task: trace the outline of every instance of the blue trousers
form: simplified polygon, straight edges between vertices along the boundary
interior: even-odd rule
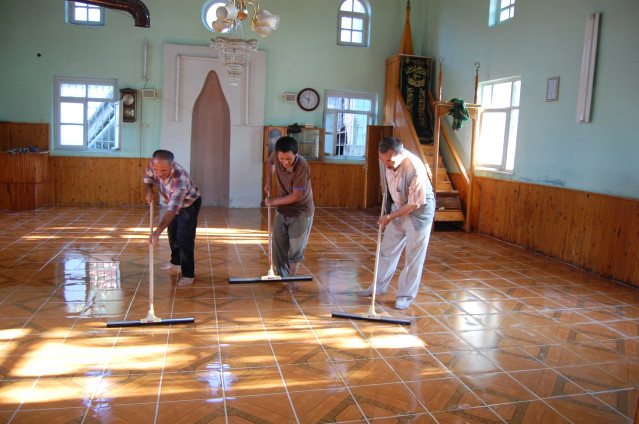
[[[181,209],[179,215],[176,215],[167,228],[169,243],[171,250],[171,258],[170,262],[175,265],[181,265],[182,277],[194,278],[194,249],[198,216],[201,204],[201,198],[198,198],[191,206]]]

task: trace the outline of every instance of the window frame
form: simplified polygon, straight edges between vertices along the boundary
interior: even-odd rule
[[[489,27],[491,27],[514,19],[515,15],[515,6],[516,0],[490,0],[489,13]],[[508,11],[509,16],[502,20],[502,14],[506,11]],[[503,7],[502,1],[508,1],[509,3]]]
[[[87,27],[101,27],[105,26],[106,22],[106,8],[102,6],[99,6],[82,2],[66,1],[66,22],[70,24],[79,25]],[[100,16],[100,21],[79,20],[75,18],[75,12],[77,8],[98,9]]]
[[[480,115],[479,130],[479,135],[477,143],[476,168],[483,170],[511,174],[514,172],[518,127],[520,117],[521,97],[521,86],[522,80],[520,76],[511,77],[481,82],[479,85],[479,103],[482,106]],[[492,113],[505,113],[503,144],[501,155],[501,163],[497,165],[496,164],[484,163],[479,162],[479,157],[481,157],[482,141],[482,136],[484,133],[485,115]],[[510,100],[509,106],[503,106],[495,107],[485,106],[486,103],[483,98],[484,94],[484,88],[491,85],[491,95],[493,86],[504,83],[511,83]],[[513,88],[518,84],[517,91]]]
[[[363,0],[343,0],[339,2],[337,18],[337,44],[341,46],[369,47],[370,41],[370,34],[371,8],[367,1]],[[342,28],[342,18],[358,19],[362,19],[362,29],[361,31],[350,28]],[[362,32],[362,42],[342,41],[341,35],[343,30],[351,32]],[[365,13],[350,11],[346,11],[342,10],[342,6],[348,1],[361,3]]]
[[[366,161],[366,149],[367,127],[375,124],[377,117],[377,99],[378,95],[374,93],[357,92],[338,90],[325,90],[324,95],[324,113],[323,120],[325,132],[324,154],[325,162],[327,158],[333,161]],[[354,146],[359,146],[363,147],[363,155],[335,155],[337,144],[336,138],[339,131],[338,126],[338,117],[340,113],[345,113],[366,116],[366,125],[364,128],[364,145],[354,144]],[[339,109],[329,107],[329,97],[347,98],[353,100],[369,100],[372,108],[368,111],[339,108]],[[328,119],[332,117],[333,125],[328,125]],[[326,150],[328,146],[332,146],[332,151],[327,153]]]
[[[54,150],[65,151],[108,152],[118,152],[121,150],[122,126],[122,119],[121,102],[119,98],[118,84],[116,79],[75,77],[67,77],[55,76],[54,81]],[[95,148],[89,147],[89,118],[88,114],[89,110],[88,103],[98,101],[112,104],[114,109],[115,127],[114,148]],[[84,113],[82,125],[83,129],[82,145],[65,145],[61,144],[61,128],[62,124],[61,107],[62,103],[73,103],[82,104]],[[112,98],[103,98],[89,97],[87,92],[84,97],[66,97],[61,95],[60,91],[62,84],[74,84],[111,86],[113,89],[113,94]]]

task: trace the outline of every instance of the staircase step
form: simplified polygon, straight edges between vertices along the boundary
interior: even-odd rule
[[[461,210],[462,208],[460,200],[458,195],[450,194],[441,194],[438,190],[436,198],[436,206],[437,210]]]
[[[457,221],[465,221],[464,212],[460,211],[437,210],[435,214],[435,221],[446,221],[450,222]]]

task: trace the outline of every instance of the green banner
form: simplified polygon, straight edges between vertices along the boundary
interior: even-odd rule
[[[416,132],[422,144],[429,144],[433,142],[433,124],[428,103],[429,99],[428,94],[430,87],[433,62],[432,58],[426,57],[402,55],[400,58],[400,88],[413,123]]]

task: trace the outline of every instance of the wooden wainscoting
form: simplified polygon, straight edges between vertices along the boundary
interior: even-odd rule
[[[119,205],[126,204],[145,204],[145,192],[142,182],[142,176],[149,159],[127,158],[82,157],[52,156],[50,164],[55,188],[55,204]]]
[[[366,172],[365,165],[345,164],[338,164],[315,162],[309,162],[311,170],[311,176],[314,199],[314,202],[317,207],[343,207],[362,208],[365,204],[366,192],[365,188]]]
[[[34,146],[41,151],[48,151],[50,148],[50,125],[47,123],[32,123],[10,122],[0,122],[0,151],[6,151],[14,148]]]
[[[639,200],[611,196],[541,185],[481,177],[477,177],[473,198],[472,226],[476,231],[541,253],[609,278],[639,287],[639,209]]]
[[[21,210],[37,209],[41,206],[52,203],[54,199],[50,174],[50,157],[48,152],[12,153],[0,152],[0,209]]]

